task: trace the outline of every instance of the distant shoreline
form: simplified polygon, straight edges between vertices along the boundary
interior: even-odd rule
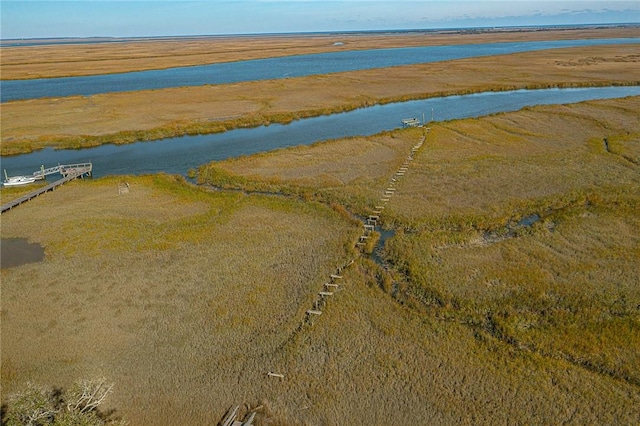
[[[0,39],[0,47],[16,47],[58,45],[80,44],[119,43],[153,41],[177,41],[223,39],[254,38],[293,38],[326,36],[333,37],[342,35],[346,36],[417,35],[421,34],[430,35],[452,35],[506,33],[523,32],[556,31],[563,31],[593,29],[632,28],[640,28],[640,23],[619,23],[615,24],[584,24],[517,26],[471,27],[424,29],[372,30],[337,31],[274,33],[220,34],[204,35],[178,35],[156,36],[111,37],[107,36],[85,37],[20,38],[15,39]]]

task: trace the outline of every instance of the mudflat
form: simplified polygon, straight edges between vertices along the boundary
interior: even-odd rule
[[[0,268],[4,269],[18,266],[30,263],[39,262],[44,259],[44,249],[39,243],[29,243],[28,240],[21,238],[3,238],[0,242]]]

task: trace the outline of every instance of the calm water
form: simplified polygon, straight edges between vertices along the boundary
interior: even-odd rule
[[[434,62],[465,58],[497,55],[545,49],[594,45],[623,44],[640,44],[640,38],[623,38],[621,39],[567,40],[539,42],[523,42],[402,48],[334,52],[206,65],[96,76],[8,81],[0,81],[0,100],[4,102],[12,100],[79,95],[85,96],[102,93],[216,84],[275,79],[405,65]]]
[[[473,95],[457,96],[376,106],[339,114],[301,120],[288,124],[229,131],[221,134],[190,136],[124,145],[108,145],[82,150],[57,150],[47,149],[29,154],[2,158],[2,167],[11,175],[31,174],[42,166],[49,167],[58,164],[93,161],[95,177],[117,174],[142,174],[162,172],[186,175],[188,170],[212,161],[256,153],[295,145],[310,144],[318,141],[357,135],[369,135],[400,127],[402,118],[424,116],[427,121],[433,116],[435,121],[481,116],[497,112],[512,111],[531,105],[572,103],[586,100],[624,97],[640,95],[640,86],[575,89],[553,89],[529,91],[491,92]]]

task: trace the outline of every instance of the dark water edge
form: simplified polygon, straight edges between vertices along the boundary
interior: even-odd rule
[[[309,145],[319,141],[356,136],[368,136],[400,127],[402,118],[415,117],[438,121],[484,116],[490,114],[518,110],[524,107],[547,104],[565,104],[591,100],[617,98],[640,95],[640,86],[596,88],[524,90],[500,92],[488,92],[470,95],[453,96],[373,106],[343,113],[298,120],[285,125],[275,124],[254,128],[232,130],[224,133],[181,137],[122,145],[107,145],[81,150],[55,150],[50,148],[26,154],[1,158],[1,167],[10,175],[32,174],[43,166],[50,167],[60,164],[68,164],[93,161],[93,176],[98,177],[109,175],[131,175],[152,174],[162,172],[186,176],[190,170],[211,162],[299,145]]]
[[[0,268],[3,269],[15,267],[30,263],[36,263],[44,260],[45,254],[44,249],[39,243],[29,243],[27,239],[21,238],[2,238],[0,241]]]

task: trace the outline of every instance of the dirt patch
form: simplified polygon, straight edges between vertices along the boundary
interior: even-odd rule
[[[2,238],[0,241],[0,266],[2,269],[15,267],[30,263],[34,263],[41,262],[44,258],[44,249],[39,243],[29,243],[27,239],[21,238]]]

